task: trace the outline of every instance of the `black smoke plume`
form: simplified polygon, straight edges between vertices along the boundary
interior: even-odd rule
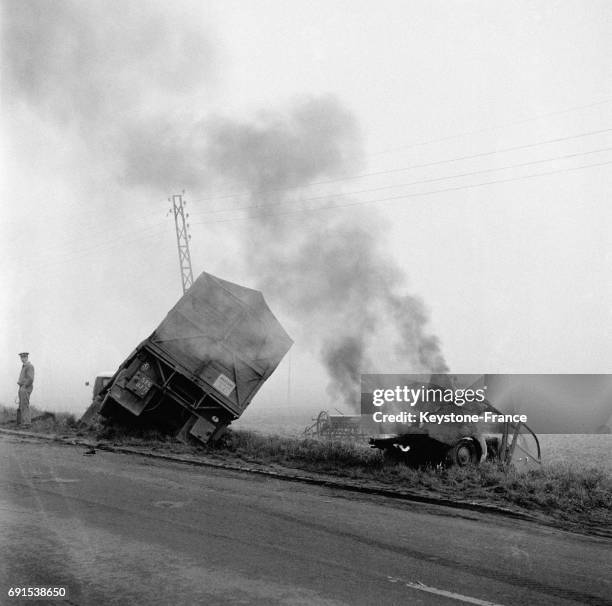
[[[89,149],[95,159],[128,186],[151,189],[165,196],[179,186],[194,191],[213,180],[244,192],[251,209],[239,235],[250,272],[258,279],[260,288],[303,327],[303,334],[294,337],[308,341],[318,352],[330,378],[330,394],[353,406],[359,401],[359,374],[366,371],[442,372],[447,369],[436,338],[427,332],[427,314],[421,300],[406,294],[405,275],[385,249],[386,224],[381,217],[356,207],[333,208],[348,201],[339,193],[313,203],[304,199],[311,184],[344,176],[361,168],[361,141],[356,121],[335,97],[327,96],[298,99],[285,110],[265,110],[249,121],[203,116],[194,100],[211,88],[215,77],[214,47],[203,25],[190,17],[184,3],[175,11],[170,3],[60,0],[2,0],[3,103],[27,106],[38,118]]]
[[[384,248],[386,224],[379,216],[352,208],[333,208],[347,201],[340,196],[332,196],[313,207],[302,194],[310,184],[339,177],[357,168],[360,158],[360,138],[355,120],[332,96],[299,100],[284,113],[262,115],[251,124],[220,120],[210,123],[207,133],[207,162],[222,178],[247,192],[252,209],[245,227],[245,250],[252,272],[258,276],[262,290],[284,304],[287,312],[300,319],[304,334],[317,349],[330,377],[330,394],[355,407],[359,404],[360,374],[364,372],[446,372],[447,368],[437,338],[427,332],[427,314],[422,301],[405,293],[405,276]]]

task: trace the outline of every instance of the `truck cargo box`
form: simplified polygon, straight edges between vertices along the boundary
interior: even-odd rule
[[[171,430],[178,430],[181,438],[191,435],[205,442],[216,438],[226,426],[241,415],[266,380],[276,368],[291,346],[292,341],[268,307],[261,292],[226,281],[204,272],[180,299],[149,338],[143,341],[118,369],[104,394],[100,412],[104,417],[123,416],[127,413]]]

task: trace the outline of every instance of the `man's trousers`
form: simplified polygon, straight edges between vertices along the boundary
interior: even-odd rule
[[[19,417],[20,425],[24,426],[28,426],[31,424],[30,401],[30,395],[32,390],[22,387],[20,387],[18,391],[19,401]]]

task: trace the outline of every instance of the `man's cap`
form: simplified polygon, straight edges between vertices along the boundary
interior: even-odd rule
[[[25,355],[29,355],[29,352],[21,352],[17,355],[21,356]]]

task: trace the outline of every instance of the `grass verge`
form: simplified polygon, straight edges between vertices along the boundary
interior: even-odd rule
[[[577,526],[583,529],[595,528],[612,533],[612,478],[601,469],[562,463],[544,465],[537,469],[521,472],[514,469],[503,469],[495,462],[486,462],[474,467],[439,467],[416,469],[386,461],[380,452],[361,443],[325,441],[265,435],[250,431],[230,431],[217,445],[183,444],[155,430],[125,428],[100,424],[86,429],[78,427],[73,415],[35,412],[30,430],[47,434],[78,435],[120,446],[136,446],[169,453],[186,454],[312,472],[338,478],[350,478],[366,485],[374,483],[453,500],[470,500],[494,504],[546,517],[564,526]],[[14,411],[0,408],[0,425],[15,427]]]
[[[485,462],[475,467],[440,467],[417,469],[385,461],[380,452],[361,444],[286,438],[241,431],[232,432],[224,444],[216,448],[252,462],[271,463],[333,475],[374,481],[399,487],[437,494],[451,499],[456,498],[491,502],[505,506],[511,505],[526,511],[534,511],[565,521],[612,528],[612,478],[601,470],[560,463],[543,466],[537,469],[521,472],[514,469],[504,469],[494,462]]]

